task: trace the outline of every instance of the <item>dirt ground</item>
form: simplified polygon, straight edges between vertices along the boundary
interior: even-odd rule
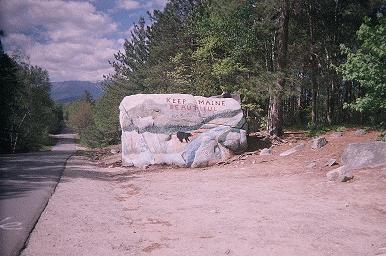
[[[342,137],[326,136],[329,143],[319,150],[312,150],[310,141],[287,138],[290,143],[275,147],[273,156],[261,156],[251,153],[229,164],[200,169],[188,169],[152,168],[143,171],[121,168],[102,168],[81,156],[74,156],[68,163],[63,177],[33,233],[26,249],[22,255],[292,255],[351,255],[386,255],[386,167],[359,170],[354,173],[354,179],[348,182],[329,182],[325,176],[326,172],[338,166],[324,166],[329,158],[337,158],[338,164],[345,145],[352,142],[375,140],[378,134],[373,131],[362,136],[353,135],[353,131],[345,131]],[[279,157],[279,153],[301,142],[307,143],[304,150],[291,156]],[[307,167],[314,160],[315,167]]]

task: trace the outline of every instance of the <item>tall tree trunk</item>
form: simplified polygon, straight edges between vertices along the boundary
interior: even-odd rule
[[[317,73],[317,62],[316,55],[315,50],[316,52],[315,46],[316,48],[315,33],[315,20],[314,14],[315,16],[314,9],[314,3],[311,1],[309,4],[309,9],[308,14],[309,24],[310,42],[309,49],[310,73],[310,77],[312,92],[311,118],[312,126],[316,127],[318,118],[317,115],[317,100],[318,92],[317,77],[316,79]]]
[[[326,119],[328,124],[331,125],[332,123],[332,112],[331,105],[332,103],[331,98],[332,100],[331,94],[331,90],[330,86],[327,86],[327,93],[326,110]]]
[[[317,111],[317,100],[318,90],[316,81],[315,77],[313,77],[311,78],[312,88],[312,105],[311,112],[312,126],[315,127],[317,126],[317,118],[318,120]]]
[[[275,95],[270,97],[269,107],[268,120],[268,131],[270,135],[274,135],[279,136],[283,135],[283,131],[282,126],[283,121],[282,102],[281,96],[277,95]]]
[[[327,121],[329,125],[332,125],[335,121],[335,115],[334,110],[335,104],[335,95],[336,87],[335,82],[336,84],[335,78],[332,78],[330,86],[328,89],[328,93],[327,110]]]
[[[271,92],[272,94],[270,98],[268,118],[268,126],[267,126],[269,134],[279,136],[283,135],[283,119],[282,104],[283,90],[285,86],[285,72],[287,65],[288,38],[289,9],[289,0],[281,0],[281,9],[279,21],[279,26],[277,36],[277,71],[279,72],[279,76],[276,83],[276,88]]]
[[[15,136],[13,142],[11,138],[12,147],[12,153],[15,153],[16,152],[17,144],[19,136],[20,127],[21,127],[24,121],[28,114],[29,116],[30,112],[31,111],[27,111],[24,115],[21,121],[18,125],[16,129],[15,130]],[[10,137],[12,138],[13,136]]]
[[[337,118],[337,114],[335,110],[335,109],[337,105],[338,97],[336,97],[336,85],[338,84],[336,74],[337,73],[333,72],[331,80],[330,85],[328,89],[327,110],[327,121],[329,125],[331,125],[336,122]],[[329,60],[330,66],[338,64],[335,62],[336,58],[336,52],[333,51],[330,53],[327,48],[326,53],[327,51],[327,59]],[[339,27],[338,22],[339,0],[335,0],[334,17],[334,19],[335,27]],[[333,45],[337,45],[337,30],[334,30],[333,35]]]
[[[304,96],[304,92],[303,88],[300,87],[298,93],[297,97],[296,110],[296,124],[302,124],[301,109],[302,111],[303,106],[303,102],[304,102],[303,98]]]

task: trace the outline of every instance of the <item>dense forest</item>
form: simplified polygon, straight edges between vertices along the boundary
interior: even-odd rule
[[[24,152],[32,150],[40,150],[42,146],[50,144],[49,133],[57,132],[60,128],[61,122],[63,115],[62,107],[54,104],[50,97],[50,86],[48,72],[40,67],[30,65],[27,60],[20,56],[10,56],[4,52],[0,40],[0,142],[0,153],[7,153]]]
[[[341,125],[356,125],[378,127],[386,127],[386,84],[385,80],[386,50],[386,5],[380,0],[209,0],[169,0],[163,10],[150,11],[147,17],[141,17],[135,25],[130,37],[125,40],[122,51],[115,53],[111,62],[114,72],[105,76],[103,97],[96,101],[86,94],[83,99],[66,107],[65,117],[72,128],[79,132],[83,143],[95,147],[119,143],[120,135],[118,105],[125,96],[140,93],[188,93],[196,95],[213,96],[226,92],[239,94],[250,126],[268,131],[270,135],[282,136],[284,128],[299,128],[313,130]],[[16,85],[10,90],[2,91],[1,97],[24,102],[2,101],[1,118],[4,122],[2,147],[12,151],[27,147],[36,132],[46,133],[53,128],[46,121],[55,116],[55,107],[46,96],[49,86],[46,72],[11,58],[2,52],[2,78]],[[42,98],[37,106],[30,100],[35,92]]]
[[[141,18],[135,25],[130,38],[126,39],[122,51],[115,54],[111,64],[116,72],[105,77],[105,94],[98,102],[83,101],[84,110],[75,114],[89,117],[78,128],[84,142],[91,146],[102,146],[119,142],[120,135],[118,117],[118,106],[124,96],[140,93],[186,93],[209,96],[218,95],[224,92],[240,93],[243,108],[252,127],[256,123],[272,135],[283,135],[283,127],[298,127],[310,129],[336,125],[360,125],[382,127],[386,126],[386,86],[385,82],[386,32],[385,6],[381,1],[359,0],[265,0],[261,1],[251,0],[170,0],[162,11],[157,10],[149,14],[148,18]]]

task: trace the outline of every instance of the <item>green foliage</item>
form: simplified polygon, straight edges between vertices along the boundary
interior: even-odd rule
[[[74,131],[78,133],[82,136],[85,131],[86,131],[92,126],[93,122],[92,103],[89,102],[84,100],[79,100],[68,105],[66,109],[67,114],[68,118],[68,124]]]
[[[329,125],[314,127],[310,125],[306,128],[306,131],[305,131],[308,136],[309,137],[313,137],[321,135],[331,131],[340,132],[344,132],[346,129],[346,127],[341,125],[337,125],[327,126]]]
[[[82,138],[82,142],[87,145],[91,147],[97,147],[106,146],[119,143],[120,139],[119,109],[118,107],[121,100],[120,98],[115,98],[111,92],[107,90],[102,98],[97,101],[93,107],[93,123],[88,129],[84,131]]]
[[[363,88],[365,93],[364,96],[358,97],[354,103],[347,104],[348,107],[361,112],[367,112],[373,115],[383,115],[383,121],[386,120],[386,60],[386,17],[380,15],[373,23],[368,17],[359,29],[357,33],[358,39],[362,44],[354,51],[349,50],[347,47],[342,46],[342,51],[347,54],[347,61],[338,67],[338,71],[342,74],[344,79],[358,82]]]
[[[7,54],[0,52],[0,74],[1,94],[0,117],[1,129],[0,152],[3,153],[36,150],[45,145],[49,144],[49,133],[58,131],[62,119],[60,106],[56,106],[49,96],[50,90],[50,85],[47,71],[39,67],[30,65],[21,61],[19,55],[11,59]]]
[[[0,135],[0,153],[12,152],[12,138],[14,123],[15,112],[19,110],[18,100],[21,96],[22,89],[22,85],[18,83],[16,74],[18,69],[17,63],[6,54],[0,52],[0,117],[1,128],[0,129],[1,134]]]

